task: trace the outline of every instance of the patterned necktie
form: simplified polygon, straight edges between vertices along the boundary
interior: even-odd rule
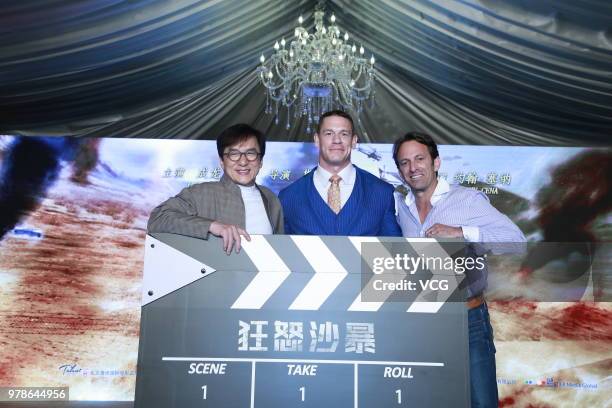
[[[328,190],[328,198],[327,200],[328,204],[334,213],[338,214],[340,212],[341,208],[340,188],[339,184],[342,179],[339,175],[332,175],[329,180],[331,184]]]

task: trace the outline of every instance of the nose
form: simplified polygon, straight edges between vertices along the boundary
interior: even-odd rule
[[[246,154],[244,153],[242,153],[239,159],[238,164],[242,166],[244,166],[248,164],[248,159],[247,161]]]
[[[416,166],[414,162],[409,162],[409,171],[412,172],[416,171]]]

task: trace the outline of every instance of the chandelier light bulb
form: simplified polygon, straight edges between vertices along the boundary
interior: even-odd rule
[[[333,25],[334,22],[335,24],[336,18],[334,14],[333,14],[332,13],[331,19],[330,19]]]
[[[373,55],[372,54],[370,61],[370,62],[372,66],[375,62],[375,59]]]
[[[278,41],[276,41],[274,45],[274,49],[277,50],[279,50],[280,47]]]
[[[301,42],[303,45],[307,45],[305,44],[307,43],[306,38],[302,38]]]
[[[323,33],[321,34],[326,34],[327,32],[326,28],[324,27],[323,27],[321,32]]]
[[[263,54],[262,54],[260,58],[260,62],[263,64],[265,62],[265,58]]]
[[[303,23],[303,19],[301,15],[300,15],[298,19],[299,24],[301,25]]]
[[[354,53],[356,52],[356,46],[353,44],[351,48],[351,52]]]
[[[294,32],[294,36],[297,37],[299,36],[299,31],[297,27]]]
[[[284,49],[286,43],[284,39],[284,36],[281,40],[281,45]]]
[[[273,74],[272,71],[269,71],[268,74],[268,78],[271,79],[273,78]]]
[[[362,55],[366,52],[365,51],[363,47],[362,45],[359,50],[360,55]]]
[[[294,55],[293,50],[290,50],[289,55],[290,58],[293,58]]]
[[[346,41],[348,41],[349,37],[348,32],[345,32],[344,39]]]
[[[338,61],[343,61],[344,59],[344,57],[341,53],[338,58],[340,60]]]
[[[336,45],[337,44],[337,40],[334,38],[332,41],[332,45]]]
[[[353,80],[350,81],[350,86],[353,87],[354,87],[355,83],[355,81]]]

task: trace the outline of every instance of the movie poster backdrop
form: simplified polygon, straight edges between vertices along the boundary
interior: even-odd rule
[[[89,139],[0,136],[0,386],[69,387],[70,400],[131,401],[134,397],[139,328],[141,285],[146,224],[152,208],[190,184],[220,180],[222,173],[214,141],[122,139]],[[526,255],[491,261],[488,296],[497,353],[497,371],[501,406],[606,406],[611,389],[610,366],[612,345],[611,260],[612,153],[610,149],[468,146],[439,146],[442,165],[438,175],[450,183],[481,190],[499,210],[510,217],[522,230],[530,242]],[[277,192],[313,169],[317,161],[317,149],[312,143],[269,142],[257,182]],[[353,163],[396,186],[402,184],[388,144],[359,144],[352,154]],[[534,271],[531,279],[523,286],[515,280],[517,271],[526,266]]]

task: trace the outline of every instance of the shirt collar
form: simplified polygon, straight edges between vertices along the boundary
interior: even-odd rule
[[[245,186],[237,184],[236,184],[240,189],[241,191],[252,192],[256,190],[257,190],[257,186],[254,184],[250,186]]]
[[[341,170],[338,174],[342,179],[340,184],[353,184],[355,180],[356,176],[356,171],[354,166],[350,162],[345,168]],[[329,180],[332,175],[333,174],[324,169],[320,166],[318,166],[315,171],[313,176],[315,177],[317,182],[321,185],[325,185],[331,182]]]
[[[237,184],[225,173],[224,173],[219,181],[221,184],[232,190],[237,191],[242,191],[239,187],[241,186]],[[252,187],[256,188],[261,191],[256,182]]]
[[[437,180],[437,185],[434,191],[430,200],[432,206],[435,206],[437,202],[441,200],[450,190],[450,185],[445,179],[439,178]],[[415,202],[415,197],[410,188],[408,186],[408,193],[406,196],[405,201],[406,205],[410,206],[411,204]]]

